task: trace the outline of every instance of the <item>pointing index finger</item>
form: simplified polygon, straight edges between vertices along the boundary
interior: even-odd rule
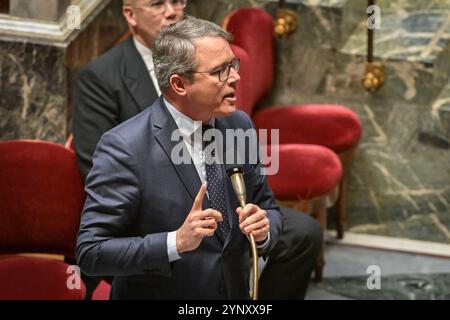
[[[205,184],[202,184],[198,193],[194,201],[194,203],[192,208],[195,210],[202,210],[202,205],[204,197],[206,193],[206,189],[207,189]]]

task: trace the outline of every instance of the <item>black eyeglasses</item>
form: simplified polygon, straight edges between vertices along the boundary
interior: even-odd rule
[[[219,81],[224,82],[228,80],[230,75],[231,68],[232,68],[237,72],[239,72],[240,66],[240,60],[239,58],[235,58],[228,64],[215,70],[211,71],[192,71],[189,73],[200,73],[214,75],[218,74]]]

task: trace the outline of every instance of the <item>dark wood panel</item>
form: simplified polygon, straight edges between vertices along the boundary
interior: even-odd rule
[[[0,0],[0,13],[9,13],[9,2],[11,1],[7,0]]]

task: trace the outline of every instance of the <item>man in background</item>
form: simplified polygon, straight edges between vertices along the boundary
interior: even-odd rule
[[[103,134],[117,125],[139,113],[151,105],[160,95],[154,71],[151,48],[156,37],[162,29],[182,19],[186,0],[157,1],[123,0],[123,14],[128,24],[132,36],[96,59],[85,68],[79,72],[75,87],[73,130],[75,150],[78,164],[84,180],[92,166],[92,158],[97,144]]]

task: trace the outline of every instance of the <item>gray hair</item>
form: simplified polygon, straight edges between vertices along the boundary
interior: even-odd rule
[[[160,87],[162,91],[170,88],[170,77],[175,74],[183,75],[187,76],[189,80],[193,79],[191,72],[197,68],[197,63],[195,60],[195,47],[194,40],[200,38],[212,36],[218,36],[228,41],[232,41],[232,35],[225,31],[217,25],[211,22],[188,16],[183,20],[167,28],[160,33],[156,40],[152,49],[156,76]]]

